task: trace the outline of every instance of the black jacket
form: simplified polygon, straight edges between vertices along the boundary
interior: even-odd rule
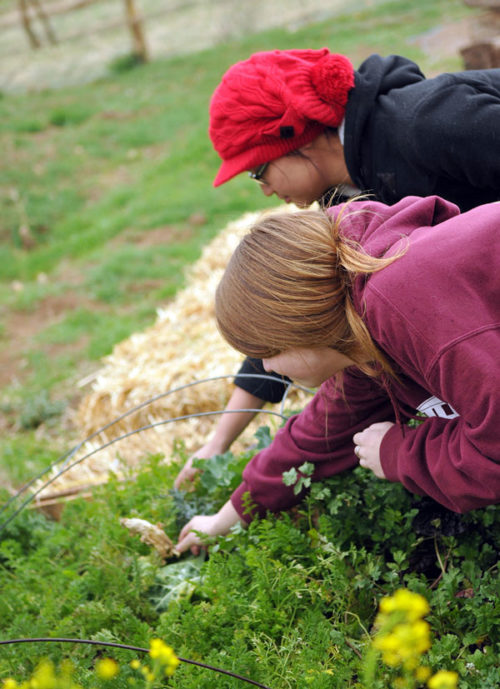
[[[375,199],[390,205],[409,195],[425,196],[437,195],[455,203],[464,211],[482,204],[500,200],[500,69],[450,73],[427,79],[415,63],[403,57],[371,55],[355,73],[355,86],[350,93],[345,113],[344,154],[350,177],[361,191],[372,194]],[[249,378],[235,378],[235,384],[268,402],[277,402],[282,398],[285,388],[281,383]],[[243,362],[240,373],[264,372],[260,363],[254,359]]]
[[[446,73],[427,80],[416,64],[400,56],[381,57],[374,54],[363,62],[355,75],[355,84],[346,106],[344,152],[347,166],[353,182],[363,191],[372,192],[376,199],[390,205],[409,195],[425,196],[437,195],[457,204],[462,211],[500,199],[500,69]]]

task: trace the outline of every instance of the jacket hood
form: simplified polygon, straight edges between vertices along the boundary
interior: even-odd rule
[[[368,254],[378,258],[390,256],[405,250],[405,245],[412,233],[423,228],[431,228],[459,214],[460,210],[456,205],[436,196],[431,197],[407,197],[392,206],[373,201],[355,201],[329,209],[328,213],[335,217],[341,216],[341,234],[359,243]],[[352,299],[357,313],[365,320],[366,303],[365,299],[367,287],[372,276],[360,274],[355,278],[352,287]],[[413,414],[406,413],[397,402],[393,387],[394,381],[383,372],[378,381],[386,392],[391,402],[397,425],[405,432],[401,417],[416,418]]]
[[[408,196],[392,206],[373,201],[355,201],[331,207],[327,212],[334,217],[341,216],[341,233],[350,239],[360,243],[365,251],[375,257],[389,256],[404,248],[406,238],[423,228],[436,226],[452,217],[460,214],[459,208],[454,204],[436,196],[422,197]],[[359,275],[355,280],[353,286],[353,299],[356,310],[362,315],[364,310],[363,303],[363,292],[369,276]]]
[[[360,188],[364,186],[358,172],[361,168],[362,156],[363,135],[375,100],[391,91],[426,79],[416,63],[406,58],[395,55],[384,57],[375,54],[366,59],[355,72],[355,87],[350,92],[346,108],[345,119],[345,127],[344,150],[347,167],[353,180]]]

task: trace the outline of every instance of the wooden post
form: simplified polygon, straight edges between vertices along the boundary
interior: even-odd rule
[[[31,26],[31,18],[30,18],[26,0],[18,0],[18,6],[20,13],[21,18],[21,22],[26,33],[28,37],[29,42],[32,49],[36,49],[40,47],[40,42],[37,36],[33,30]]]
[[[137,14],[134,0],[124,0],[125,5],[126,21],[132,36],[133,54],[142,62],[148,62],[148,54],[144,37],[141,20]]]
[[[56,38],[51,26],[47,15],[39,0],[30,0],[30,1],[36,12],[40,21],[44,27],[47,38],[50,43],[54,44],[58,43],[57,42]]]

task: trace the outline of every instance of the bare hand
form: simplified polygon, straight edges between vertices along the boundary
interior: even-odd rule
[[[196,515],[184,526],[179,535],[178,543],[175,548],[177,552],[182,553],[189,549],[194,555],[198,555],[203,544],[202,538],[194,532],[196,531],[208,536],[213,536],[218,535],[216,524],[217,515]]]
[[[361,432],[356,433],[353,437],[353,441],[355,445],[354,451],[359,460],[359,465],[370,470],[379,478],[385,478],[380,459],[380,448],[383,438],[387,432],[395,424],[391,422],[380,422],[371,425]]]
[[[197,531],[207,536],[214,536],[227,534],[232,526],[240,521],[239,516],[229,500],[215,515],[197,515],[190,520],[182,529],[179,535],[178,542],[175,549],[178,553],[182,553],[189,549],[194,555],[198,555],[202,546],[202,538],[193,532]]]
[[[208,459],[220,452],[208,442],[193,454],[186,462],[174,481],[174,488],[180,490],[184,484],[194,483],[193,482],[200,472],[200,469],[193,467],[193,461],[195,458],[200,459]]]
[[[186,462],[182,469],[178,474],[174,482],[174,488],[178,490],[182,488],[183,484],[192,483],[198,474],[200,469],[193,467],[193,457],[190,457]]]

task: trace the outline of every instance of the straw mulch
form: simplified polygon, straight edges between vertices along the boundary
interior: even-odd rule
[[[110,470],[118,476],[129,475],[145,456],[151,453],[162,453],[168,460],[176,442],[184,444],[187,456],[201,447],[211,434],[220,416],[210,416],[169,423],[136,433],[105,448],[98,449],[113,439],[147,425],[194,413],[223,410],[233,390],[232,378],[198,384],[178,391],[173,390],[187,384],[216,376],[236,373],[243,357],[227,345],[217,330],[214,317],[213,296],[228,260],[243,235],[260,214],[247,214],[229,225],[203,250],[202,257],[189,269],[185,287],[170,304],[158,310],[157,322],[144,332],[135,334],[114,347],[112,354],[103,360],[103,365],[94,378],[91,391],[85,396],[76,413],[76,423],[82,438],[87,438],[122,415],[149,400],[153,401],[115,423],[84,444],[69,461],[73,462],[93,451],[93,455],[56,477],[57,467],[51,475],[52,483],[36,497],[39,503],[59,495],[68,495],[106,481]],[[276,428],[279,423],[278,417],[260,414],[231,449],[237,451],[252,444],[255,431],[262,423]],[[287,398],[286,408],[300,409],[307,399],[306,394],[292,389]],[[153,399],[170,390],[172,394]],[[283,208],[279,211],[290,212],[290,208]]]

